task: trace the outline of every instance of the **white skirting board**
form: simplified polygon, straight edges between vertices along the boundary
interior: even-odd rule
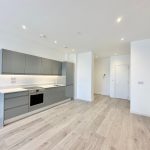
[[[4,121],[4,125],[7,125],[18,120],[25,118],[32,115],[46,110],[59,105],[62,104],[66,103],[67,102],[71,101],[71,99],[67,99],[65,100],[54,104],[38,109],[31,112],[25,113],[27,114],[20,115],[18,116]]]
[[[133,111],[130,110],[130,113],[136,115],[147,117],[150,117],[150,115],[145,114]]]

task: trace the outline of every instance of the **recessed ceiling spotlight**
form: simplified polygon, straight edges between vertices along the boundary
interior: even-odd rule
[[[121,38],[121,41],[124,41],[124,38]]]
[[[55,40],[54,43],[55,44],[59,43]]]
[[[22,25],[22,29],[25,30],[28,28],[24,25]]]
[[[40,38],[46,38],[46,35],[44,34],[40,34]]]
[[[118,17],[116,20],[117,23],[120,23],[122,21],[123,17]]]
[[[76,49],[72,49],[72,52],[76,51],[74,50]]]

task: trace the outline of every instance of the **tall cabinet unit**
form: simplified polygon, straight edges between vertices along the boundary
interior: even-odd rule
[[[65,94],[66,92],[66,97],[69,98],[73,99],[74,97],[74,64],[69,62],[63,62],[62,65],[62,75],[65,76],[66,76],[66,91]]]

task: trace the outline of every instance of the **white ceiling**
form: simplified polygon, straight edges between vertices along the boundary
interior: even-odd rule
[[[0,34],[10,35],[14,35],[20,38],[25,38],[36,41],[43,44],[51,49],[62,51],[70,51],[74,48],[77,51],[93,50],[95,54],[101,57],[106,57],[114,54],[115,53],[121,54],[125,54],[129,53],[130,45],[130,41],[137,40],[145,39],[150,37],[150,0],[0,0]],[[123,21],[119,24],[115,23],[118,16],[123,16]],[[24,31],[20,28],[22,24],[26,25],[28,29]],[[47,37],[46,39],[42,39],[38,36],[41,34],[45,34]],[[58,41],[58,45],[53,43],[54,39]],[[63,48],[64,45],[69,46],[68,50]],[[126,39],[123,41],[119,41],[123,37]]]

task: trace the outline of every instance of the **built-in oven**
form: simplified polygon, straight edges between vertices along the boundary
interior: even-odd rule
[[[45,91],[44,93],[45,89],[44,88],[34,87],[30,87],[32,88],[27,88],[29,91],[29,111],[32,111],[43,107],[44,105],[44,97]]]
[[[44,103],[44,93],[39,93],[37,92],[33,94],[30,94],[30,107],[36,105]]]

